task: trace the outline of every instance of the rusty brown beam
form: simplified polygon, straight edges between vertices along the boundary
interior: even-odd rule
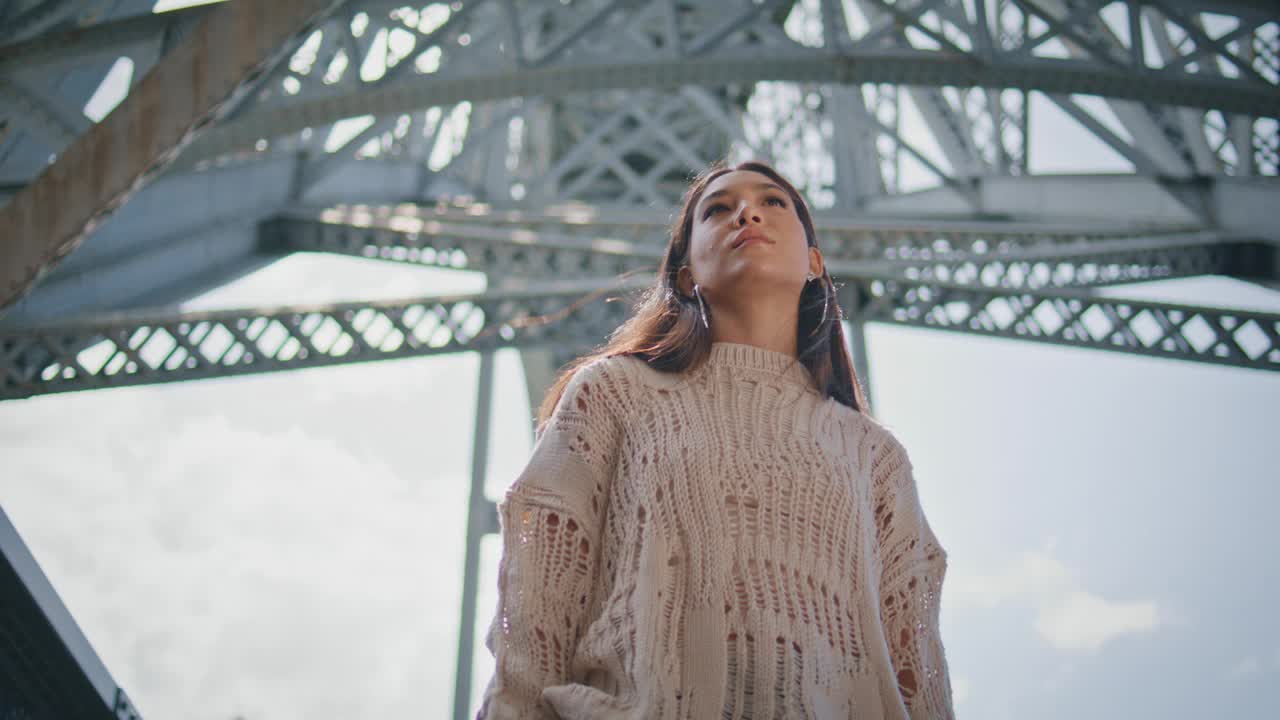
[[[188,37],[149,72],[113,112],[70,144],[58,159],[0,210],[0,312],[21,297],[56,263],[74,250],[102,221],[165,168],[193,141],[240,101],[262,75],[287,57],[308,34],[341,4],[341,0],[235,0],[213,8]]]

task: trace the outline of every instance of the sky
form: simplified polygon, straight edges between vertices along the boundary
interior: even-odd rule
[[[144,717],[204,720],[448,717],[452,701],[478,358],[460,354],[252,376],[48,396],[0,403],[0,503],[88,638]],[[942,625],[959,717],[983,719],[1280,717],[1280,622],[1272,609],[1280,587],[1273,519],[1280,504],[1280,453],[1275,444],[1280,377],[1273,373],[876,324],[867,327],[875,415],[903,441],[912,458],[924,511],[951,560],[942,598]],[[481,275],[300,253],[187,304],[192,309],[481,291]],[[529,407],[515,351],[499,352],[486,494],[495,499],[518,474],[530,453]],[[1128,164],[1033,95],[1031,153],[1034,172],[1129,171]],[[1135,285],[1106,291],[1125,296],[1280,312],[1280,294],[1224,278],[1202,278]],[[496,536],[483,543],[472,697],[478,697],[493,665],[480,640],[495,607]],[[909,111],[902,131],[945,167]],[[85,113],[104,115],[120,94],[104,91]],[[127,85],[132,64],[120,64],[114,83]],[[907,185],[931,182],[917,173]]]

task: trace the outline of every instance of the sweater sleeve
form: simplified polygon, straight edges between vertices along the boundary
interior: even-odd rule
[[[890,435],[876,447],[872,470],[877,534],[882,565],[880,583],[881,617],[902,698],[913,720],[954,719],[954,712],[948,666],[941,639],[939,622],[941,591],[947,565],[947,556],[928,524],[919,501],[912,465],[905,449],[897,439]]]
[[[498,505],[503,550],[498,571],[498,606],[485,640],[495,660],[495,670],[484,693],[477,720],[522,720],[557,717],[541,695],[543,688],[569,683],[570,661],[590,619],[586,617],[597,580],[601,530],[621,433],[619,394],[604,367],[608,361],[597,361],[576,371],[534,446],[530,460]]]

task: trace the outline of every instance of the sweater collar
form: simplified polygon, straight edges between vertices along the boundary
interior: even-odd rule
[[[759,371],[786,380],[795,382],[810,388],[816,388],[816,384],[807,367],[796,358],[788,354],[748,344],[725,342],[712,342],[708,362],[712,365]]]

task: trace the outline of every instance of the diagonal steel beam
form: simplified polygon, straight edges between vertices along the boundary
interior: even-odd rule
[[[1159,174],[1161,169],[1150,157],[1139,148],[1133,146],[1079,105],[1069,96],[1053,93],[1045,96],[1060,109],[1095,135],[1096,137],[1132,163],[1137,173],[1154,176]]]
[[[335,9],[339,0],[282,0],[271,3],[236,2],[223,4],[208,13],[184,44],[155,67],[110,115],[71,144],[56,161],[0,211],[0,310],[9,306],[57,262],[75,249],[101,221],[174,160],[177,154],[245,96],[257,77],[288,56],[313,25]]]
[[[1194,41],[1197,49],[1206,49],[1216,54],[1216,56],[1232,64],[1240,74],[1263,87],[1274,87],[1255,70],[1249,62],[1238,57],[1225,46],[1229,41],[1224,38],[1216,40],[1208,37],[1198,24],[1169,4],[1160,0],[1148,0],[1152,6],[1156,7],[1165,18],[1175,24],[1184,32],[1190,35]]]

